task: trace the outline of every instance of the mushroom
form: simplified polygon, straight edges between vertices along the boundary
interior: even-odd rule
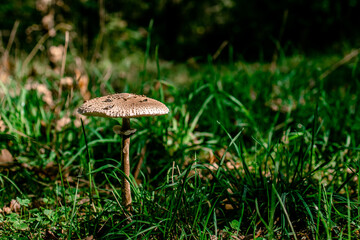
[[[82,106],[78,108],[78,113],[88,116],[94,116],[116,118],[122,118],[122,126],[114,126],[113,130],[118,134],[122,135],[121,155],[122,169],[125,175],[122,180],[122,201],[127,211],[131,212],[131,205],[132,201],[131,196],[130,184],[128,180],[130,173],[129,147],[130,145],[130,136],[136,132],[136,129],[130,129],[130,118],[150,116],[157,116],[166,114],[170,111],[164,104],[154,99],[145,96],[128,93],[118,93],[111,95],[95,98],[85,102]]]

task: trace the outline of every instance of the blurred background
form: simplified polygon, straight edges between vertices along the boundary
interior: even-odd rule
[[[0,10],[1,43],[7,43],[16,20],[20,20],[14,44],[16,48],[30,52],[42,36],[48,33],[52,41],[45,44],[45,48],[55,44],[64,44],[64,31],[70,31],[71,45],[79,52],[75,54],[94,60],[103,57],[113,60],[119,60],[139,50],[144,51],[149,30],[149,25],[152,19],[151,37],[152,45],[159,45],[159,57],[164,60],[181,61],[192,59],[199,61],[207,61],[207,57],[223,50],[218,59],[223,60],[268,61],[273,61],[279,53],[290,55],[295,53],[310,54],[327,51],[341,51],[346,46],[358,46],[360,38],[360,5],[358,0],[320,0],[316,1],[306,0],[302,1],[296,0],[285,1],[205,0],[190,1],[186,0],[119,0],[115,1],[103,0],[2,0]]]

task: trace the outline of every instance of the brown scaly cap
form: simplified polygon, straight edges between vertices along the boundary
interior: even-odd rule
[[[119,93],[111,95],[95,98],[85,102],[78,110],[78,113],[88,116],[112,117],[115,118],[131,118],[147,116],[155,116],[167,114],[169,110],[164,104],[154,99],[146,97],[146,96],[127,93]]]

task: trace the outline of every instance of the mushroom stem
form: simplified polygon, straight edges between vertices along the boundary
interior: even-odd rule
[[[131,202],[132,204],[130,185],[129,181],[127,179],[130,175],[130,161],[129,156],[130,138],[130,134],[122,134],[122,149],[121,153],[122,169],[125,175],[123,178],[122,195],[123,200],[122,198],[123,206],[124,204],[126,210],[130,212],[131,210]],[[130,130],[130,119],[128,118],[123,118],[121,131],[124,133]]]

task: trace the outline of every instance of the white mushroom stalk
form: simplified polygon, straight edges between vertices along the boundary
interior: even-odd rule
[[[127,211],[131,212],[132,201],[130,184],[128,180],[130,175],[130,159],[129,155],[130,143],[130,136],[135,133],[136,130],[130,128],[130,118],[149,116],[157,116],[166,114],[170,111],[164,104],[154,99],[141,95],[126,93],[120,93],[116,94],[110,95],[92,99],[86,102],[78,109],[78,113],[88,116],[93,116],[117,118],[122,118],[122,127],[114,126],[114,132],[122,136],[121,153],[122,171],[123,169],[124,175],[122,182],[122,203]]]

